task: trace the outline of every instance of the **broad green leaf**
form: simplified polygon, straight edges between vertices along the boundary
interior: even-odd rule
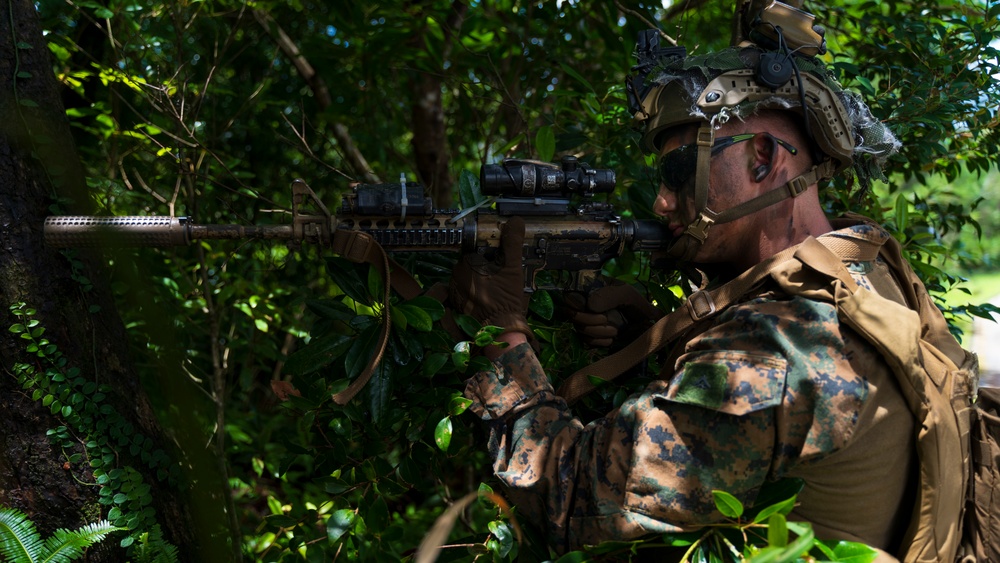
[[[455,321],[458,326],[464,333],[470,337],[474,337],[482,327],[481,323],[473,317],[468,315],[460,314],[455,316]]]
[[[306,305],[311,311],[320,316],[337,321],[348,322],[357,314],[351,308],[338,299],[310,299],[306,301]]]
[[[872,563],[878,556],[878,552],[871,547],[861,543],[845,541],[840,541],[833,544],[832,551],[836,557],[836,561],[850,563]],[[828,546],[833,542],[823,542]]]
[[[380,533],[388,526],[389,520],[389,513],[387,505],[383,497],[379,494],[374,500],[365,514],[367,526],[370,531],[376,534]]]
[[[433,376],[439,372],[443,366],[447,364],[448,360],[448,354],[438,352],[427,355],[421,367],[422,373],[425,377],[429,377]]]
[[[385,283],[384,274],[380,273],[376,267],[368,267],[368,278],[367,283],[369,295],[374,299],[374,302],[380,303],[383,301],[384,295]]]
[[[358,274],[361,269],[355,264],[343,258],[332,256],[327,258],[327,272],[335,284],[349,297],[355,301],[368,305],[373,303],[367,287],[367,277],[363,281]],[[366,271],[371,269],[365,265]]]
[[[496,551],[497,555],[502,558],[507,556],[514,544],[514,537],[512,532],[508,525],[502,521],[493,521],[488,524],[488,528],[498,541],[498,548]]]
[[[444,304],[437,300],[426,296],[418,296],[406,302],[405,305],[421,309],[424,312],[434,321],[440,320],[444,316],[445,312]]]
[[[529,310],[545,320],[551,320],[554,313],[554,304],[551,294],[545,290],[539,290],[532,293],[529,303]]]
[[[901,233],[906,231],[909,223],[909,204],[904,194],[900,193],[896,198],[895,207],[895,220],[897,228]]]
[[[452,361],[455,366],[461,369],[466,368],[469,364],[471,357],[471,347],[469,341],[460,341],[454,347],[451,356]]]
[[[399,311],[404,315],[409,326],[417,330],[426,332],[432,330],[433,326],[433,320],[430,314],[422,308],[409,303],[404,303],[394,308],[394,312]]]
[[[459,415],[465,412],[472,403],[472,400],[466,398],[461,396],[456,396],[451,399],[449,403],[448,410],[449,414],[455,416]]]
[[[372,418],[376,425],[381,426],[383,422],[386,418],[389,410],[393,408],[392,399],[392,369],[395,365],[383,358],[376,367],[369,382],[366,386],[369,396],[369,403]]]
[[[337,541],[354,526],[356,518],[356,514],[354,510],[350,509],[341,509],[332,513],[327,521],[327,534],[328,540],[332,543]]]
[[[715,504],[718,510],[725,516],[733,519],[737,519],[743,514],[744,508],[743,504],[734,496],[727,492],[713,489],[712,493]]]
[[[788,531],[786,518],[782,514],[774,513],[768,518],[768,542],[769,546],[784,547],[788,544]]]
[[[439,421],[434,430],[434,437],[435,443],[440,450],[446,452],[449,448],[452,436],[453,426],[450,417],[445,417]]]
[[[463,209],[467,209],[476,206],[486,198],[481,192],[478,176],[467,170],[462,170],[459,179],[459,188],[460,204]]]
[[[362,372],[369,361],[376,352],[375,348],[379,338],[381,329],[379,324],[373,323],[355,338],[345,359],[346,376],[353,381]]]
[[[289,356],[285,363],[284,370],[292,375],[302,375],[314,372],[327,366],[345,353],[352,342],[351,338],[345,335],[337,334],[328,334],[318,338],[315,338]]]
[[[760,523],[768,519],[775,514],[787,515],[795,507],[796,497],[792,497],[773,505],[763,508],[753,519],[753,523]]]

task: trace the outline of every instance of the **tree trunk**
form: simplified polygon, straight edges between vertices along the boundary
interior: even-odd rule
[[[54,201],[76,201],[61,212],[88,213],[90,209],[84,172],[76,152],[34,5],[28,0],[10,0],[0,18],[0,318],[2,372],[0,384],[0,506],[17,508],[28,515],[45,538],[58,528],[74,529],[102,518],[123,521],[150,533],[159,525],[164,539],[178,548],[180,561],[201,559],[210,551],[194,534],[178,463],[165,454],[167,444],[128,356],[128,340],[107,283],[103,283],[105,268],[93,255],[61,253],[43,245],[42,224]],[[120,543],[128,534],[120,531],[89,552],[88,561],[125,561]],[[43,339],[39,351],[29,350],[31,331],[36,345]]]

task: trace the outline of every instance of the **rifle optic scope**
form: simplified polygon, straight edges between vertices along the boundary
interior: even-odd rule
[[[615,171],[608,169],[595,169],[571,156],[563,156],[560,166],[540,161],[509,159],[500,164],[488,164],[481,167],[480,181],[482,194],[493,196],[532,197],[556,193],[565,195],[573,193],[589,196],[599,193],[609,193],[613,191],[616,183]]]

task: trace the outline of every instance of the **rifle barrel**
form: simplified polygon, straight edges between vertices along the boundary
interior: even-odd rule
[[[56,248],[139,247],[162,247],[183,246],[200,239],[291,239],[293,228],[289,225],[266,225],[254,226],[232,225],[197,225],[190,222],[184,217],[132,216],[101,217],[96,216],[51,216],[46,219],[43,230],[46,244]]]

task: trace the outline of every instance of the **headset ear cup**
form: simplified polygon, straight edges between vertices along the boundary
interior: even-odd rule
[[[792,65],[787,55],[776,53],[763,53],[760,58],[760,62],[757,70],[756,79],[759,84],[773,90],[784,86],[791,78],[793,71]]]

